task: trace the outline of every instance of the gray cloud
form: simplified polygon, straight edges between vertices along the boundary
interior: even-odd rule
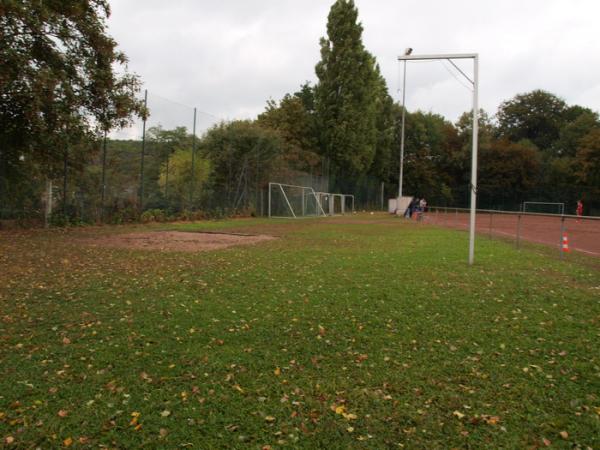
[[[315,81],[314,66],[319,58],[319,38],[326,34],[326,20],[331,1],[313,0],[296,1],[288,0],[223,0],[219,2],[202,0],[143,1],[113,0],[109,30],[130,59],[129,67],[141,76],[155,104],[153,120],[167,126],[188,120],[190,109],[153,97],[157,95],[182,104],[194,106],[219,118],[251,118],[263,110],[267,99],[278,99],[288,92],[293,92],[306,80]],[[364,45],[376,56],[394,99],[399,100],[400,66],[395,58],[409,45],[418,53],[478,52],[480,56],[480,105],[493,114],[500,102],[518,93],[540,88],[556,93],[570,103],[578,103],[598,111],[600,103],[600,61],[598,57],[596,22],[600,12],[600,3],[594,0],[463,1],[417,0],[356,0],[364,30]],[[407,108],[434,111],[454,120],[471,105],[470,93],[453,78],[443,63],[408,63]],[[214,117],[201,115],[203,127],[215,121]],[[472,64],[463,62],[465,72],[471,73]]]

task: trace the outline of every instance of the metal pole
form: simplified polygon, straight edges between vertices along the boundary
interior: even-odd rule
[[[381,182],[381,210],[383,211],[385,210],[384,203],[384,182]]]
[[[469,266],[474,263],[475,230],[476,224],[476,211],[477,189],[477,180],[478,126],[478,55],[475,53],[474,60],[474,76],[473,83],[474,87],[473,94],[473,119],[472,142],[472,156],[471,179],[471,194],[470,217],[469,260]]]
[[[47,228],[50,223],[52,215],[53,203],[53,184],[52,179],[48,178],[47,181],[47,194],[45,216],[45,227]]]
[[[271,182],[269,182],[268,187],[268,217],[271,218]]]
[[[101,221],[104,222],[105,216],[105,204],[106,182],[106,167],[107,145],[107,129],[104,132],[103,146],[102,169],[102,181],[101,204]]]
[[[561,229],[560,234],[559,245],[560,259],[562,260],[564,256],[563,243],[563,239],[565,231],[565,219],[564,215],[562,216],[561,217]]]
[[[521,218],[522,218],[521,214],[518,214],[517,228],[516,241],[516,246],[518,250],[520,247],[520,241],[521,223]]]
[[[195,165],[195,161],[196,141],[196,125],[197,119],[196,121],[197,110],[198,109],[194,108],[193,119],[193,126],[192,147],[191,170],[191,175],[190,198],[190,208],[194,207],[193,206],[194,192]]]
[[[144,165],[145,145],[145,141],[147,114],[146,115],[147,105],[147,100],[148,92],[146,88],[144,98],[144,113],[143,122],[142,143],[141,156],[140,179],[140,189],[139,208],[141,213],[143,210],[144,186]]]
[[[493,224],[492,226],[493,218],[493,212],[490,212],[489,229],[489,238],[491,241],[492,237],[492,232]]]
[[[67,212],[67,179],[68,159],[68,155],[67,151],[65,151],[63,165],[64,165],[63,170],[64,170],[63,175],[63,216],[65,216],[66,218]]]
[[[399,186],[398,203],[401,199],[403,194],[403,163],[404,157],[405,135],[405,115],[406,111],[405,104],[406,80],[406,66],[407,62],[404,59],[403,78],[402,103],[401,135],[401,147],[400,151],[399,174]]]

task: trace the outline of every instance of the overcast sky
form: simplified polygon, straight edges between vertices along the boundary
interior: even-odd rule
[[[129,58],[129,68],[141,76],[149,93],[154,122],[170,127],[187,120],[190,110],[182,105],[194,106],[210,115],[199,114],[200,129],[217,119],[253,118],[262,111],[268,98],[279,99],[287,92],[293,92],[305,81],[316,81],[314,67],[319,58],[319,37],[326,35],[326,18],[333,0],[111,0],[112,15],[109,21],[109,31]],[[410,46],[415,54],[477,52],[480,56],[480,106],[493,114],[500,102],[517,94],[540,88],[559,95],[569,103],[577,103],[598,111],[600,107],[600,56],[598,23],[600,1],[595,0],[385,0],[355,0],[364,29],[363,40],[366,47],[378,60],[392,96],[400,101],[401,71],[397,56]],[[436,63],[408,63],[406,107],[440,113],[453,121],[471,106],[471,92],[456,80],[461,77],[447,64]],[[465,61],[460,65],[468,75],[472,75],[472,62]]]

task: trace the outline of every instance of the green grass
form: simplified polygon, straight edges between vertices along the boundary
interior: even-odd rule
[[[243,220],[152,226],[148,228],[238,231],[278,235],[279,239],[258,245],[194,254],[92,248],[78,244],[75,238],[129,228],[0,234],[0,441],[9,448],[55,448],[70,444],[74,448],[265,448],[535,448],[549,444],[556,448],[600,448],[600,272],[577,259],[562,262],[534,250],[516,251],[510,243],[478,239],[475,267],[466,266],[467,233],[405,223],[401,219],[361,215],[351,219],[289,221]]]

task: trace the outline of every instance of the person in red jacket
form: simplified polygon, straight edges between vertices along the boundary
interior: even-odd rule
[[[580,217],[583,215],[583,203],[581,199],[577,201],[576,215]]]

